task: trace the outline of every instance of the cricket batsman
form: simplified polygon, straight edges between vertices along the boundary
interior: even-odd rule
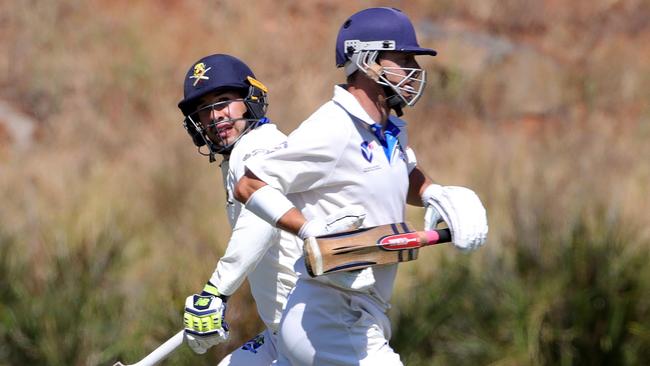
[[[348,83],[334,87],[334,96],[307,119],[288,138],[283,148],[246,163],[246,173],[236,186],[235,197],[250,210],[270,224],[304,238],[332,233],[332,224],[324,218],[351,206],[346,219],[356,219],[367,227],[404,221],[406,203],[425,207],[425,230],[431,230],[441,218],[449,226],[455,247],[468,250],[485,244],[488,229],[485,209],[476,194],[467,188],[435,185],[417,166],[414,152],[409,147],[405,120],[400,120],[404,108],[414,106],[423,93],[427,75],[416,62],[416,56],[435,56],[437,51],[419,46],[412,23],[402,11],[391,8],[369,8],[350,16],[341,26],[336,43],[336,66],[344,69]],[[351,272],[340,272],[312,278],[306,274],[303,260],[298,260],[295,267],[299,278],[286,306],[280,325],[278,365],[402,365],[400,356],[390,347],[391,327],[387,316],[397,269],[395,264],[374,266]]]
[[[178,105],[184,116],[183,124],[200,153],[209,157],[210,162],[216,161],[215,155],[220,154],[223,158],[220,165],[227,202],[226,208],[232,232],[225,254],[218,262],[212,276],[200,294],[190,296],[186,299],[184,317],[186,342],[196,353],[203,354],[212,346],[227,340],[229,332],[225,319],[227,298],[248,278],[259,316],[266,326],[265,330],[221,361],[218,365],[270,365],[277,357],[276,346],[280,317],[289,293],[296,283],[297,277],[293,269],[294,263],[301,254],[301,243],[295,236],[287,232],[282,232],[244,208],[242,204],[235,200],[233,195],[235,184],[244,174],[244,164],[261,155],[282,147],[287,138],[265,117],[267,108],[267,89],[255,76],[249,67],[237,58],[222,54],[213,54],[200,59],[191,66],[184,80],[184,98]]]

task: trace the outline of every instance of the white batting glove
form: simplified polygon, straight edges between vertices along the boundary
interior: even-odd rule
[[[317,218],[309,221],[303,225],[298,234],[302,239],[310,237],[314,237],[346,231],[353,230],[360,228],[366,216],[365,208],[357,205],[353,205],[341,209],[333,213],[324,218]],[[372,266],[361,270],[334,273],[320,276],[319,280],[341,289],[361,292],[365,292],[372,288],[375,282]]]
[[[443,186],[432,184],[425,189],[422,196],[423,203],[426,209],[425,216],[425,230],[434,230],[440,220],[444,220],[450,228],[453,244],[458,248],[464,250],[473,250],[485,244],[488,231],[486,211],[478,196],[471,190],[463,187],[449,186]]]
[[[216,294],[206,291],[211,286],[209,283],[202,293],[189,296],[186,300],[185,305],[184,319],[185,329],[185,341],[196,354],[204,354],[211,347],[215,345],[226,341],[229,337],[229,329],[227,324],[224,319],[226,308],[225,302]],[[215,291],[217,290],[212,286]]]
[[[316,218],[305,223],[298,232],[298,236],[303,240],[309,237],[315,237],[339,232],[357,229],[361,226],[366,216],[366,212],[364,208],[358,205],[352,205],[343,208],[324,218]]]

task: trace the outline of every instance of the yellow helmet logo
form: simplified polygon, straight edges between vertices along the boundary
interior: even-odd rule
[[[197,63],[194,67],[193,75],[189,77],[191,78],[189,79],[196,79],[193,84],[193,86],[196,86],[200,80],[208,80],[209,78],[210,77],[204,75],[212,68],[210,67],[206,67],[205,63],[201,62],[202,63]]]

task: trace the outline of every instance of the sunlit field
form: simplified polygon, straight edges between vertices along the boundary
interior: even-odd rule
[[[0,103],[10,107],[14,114],[0,116],[0,365],[110,365],[117,360],[135,362],[181,329],[184,298],[203,288],[230,236],[219,166],[198,155],[182,126],[177,103],[182,97],[183,76],[194,61],[210,53],[228,53],[245,60],[270,90],[270,118],[287,134],[331,96],[333,84],[343,82],[343,72],[334,67],[334,39],[345,17],[367,6],[391,5],[402,9],[414,20],[421,45],[438,49],[438,57],[420,60],[429,77],[424,98],[404,113],[420,166],[439,184],[468,186],[476,191],[486,205],[490,230],[486,247],[467,254],[446,245],[421,249],[418,261],[401,264],[390,314],[394,326],[391,343],[408,365],[650,365],[650,25],[650,3],[646,0],[574,2],[538,1],[309,1],[208,2],[200,1],[0,1]],[[166,365],[212,365],[263,328],[246,285],[230,300],[227,316],[232,328],[232,340],[200,357],[184,346],[167,360]],[[17,144],[15,114],[33,130],[26,143]],[[408,219],[421,229],[423,209],[407,208]]]

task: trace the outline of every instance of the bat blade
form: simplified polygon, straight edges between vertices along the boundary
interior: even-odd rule
[[[307,238],[304,243],[305,263],[309,274],[313,277],[328,273],[360,269],[379,264],[390,264],[409,261],[417,259],[420,247],[451,241],[451,235],[448,229],[428,231],[413,231],[409,223],[396,223],[317,237]]]

